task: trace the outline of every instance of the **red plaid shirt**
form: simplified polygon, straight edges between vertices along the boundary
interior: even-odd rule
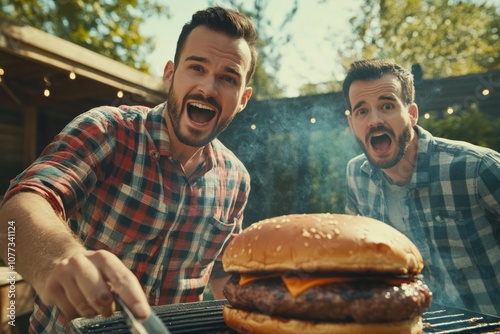
[[[239,233],[250,188],[249,174],[241,162],[220,141],[215,140],[205,147],[205,161],[193,175],[187,177],[176,159],[171,156],[169,149],[169,139],[163,115],[165,103],[152,109],[141,107],[100,107],[80,115],[62,131],[35,162],[12,182],[5,199],[20,191],[35,191],[47,198],[89,250],[105,249],[115,254],[135,273],[144,289],[151,305],[198,301],[207,283],[215,260],[219,258],[223,248],[234,235]],[[61,323],[54,323],[59,315],[55,308],[43,306],[38,300],[31,329],[37,333],[62,331]]]

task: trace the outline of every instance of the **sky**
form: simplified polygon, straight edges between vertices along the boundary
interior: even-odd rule
[[[293,97],[298,95],[298,91],[301,86],[308,83],[319,83],[343,79],[343,70],[336,60],[336,53],[334,45],[339,45],[345,33],[349,31],[348,19],[353,15],[360,0],[327,0],[320,4],[318,0],[299,0],[299,8],[292,22],[284,28],[290,32],[293,41],[283,46],[281,61],[281,69],[278,75],[279,84],[284,88],[286,97]],[[190,20],[192,14],[200,9],[206,8],[209,4],[208,0],[175,0],[171,1],[163,0],[170,10],[171,18],[151,18],[142,29],[142,33],[153,38],[156,44],[156,50],[148,55],[146,59],[154,76],[161,77],[167,60],[173,60],[177,38],[184,23]],[[266,13],[277,25],[282,22],[284,14],[292,7],[293,1],[289,0],[270,1]]]

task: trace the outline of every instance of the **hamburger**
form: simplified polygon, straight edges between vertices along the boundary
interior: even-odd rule
[[[383,334],[422,333],[422,315],[429,307],[432,301],[432,294],[420,275],[424,265],[422,257],[416,246],[404,235],[389,225],[372,218],[339,214],[293,214],[268,219],[252,224],[228,244],[222,259],[224,270],[232,274],[223,291],[228,301],[223,310],[224,320],[230,328],[242,333],[360,333]]]

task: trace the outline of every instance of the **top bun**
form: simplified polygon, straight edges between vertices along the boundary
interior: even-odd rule
[[[422,257],[416,246],[403,234],[389,225],[372,218],[339,214],[293,214],[263,220],[253,224],[230,242],[223,255],[222,260],[225,272],[253,273],[282,272],[299,270],[313,272],[344,272],[365,273],[369,272],[406,275],[420,273],[424,265]]]

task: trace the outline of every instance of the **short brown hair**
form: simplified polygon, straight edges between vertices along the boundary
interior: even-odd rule
[[[250,81],[255,71],[258,58],[258,51],[256,46],[257,34],[255,27],[250,18],[237,11],[217,6],[198,11],[192,15],[192,20],[184,25],[178,39],[174,59],[176,66],[179,62],[179,59],[187,38],[193,29],[199,26],[204,26],[215,31],[221,32],[231,37],[238,38],[243,38],[249,45],[251,52],[251,61],[249,70],[246,77],[246,85]]]
[[[352,83],[359,80],[364,81],[377,79],[381,78],[384,74],[390,74],[395,75],[400,82],[402,87],[402,100],[408,105],[413,103],[415,98],[414,78],[411,72],[399,65],[392,59],[370,59],[368,60],[361,60],[353,62],[350,67],[343,83],[343,95],[348,108],[351,109],[352,107],[349,100],[349,90]]]

